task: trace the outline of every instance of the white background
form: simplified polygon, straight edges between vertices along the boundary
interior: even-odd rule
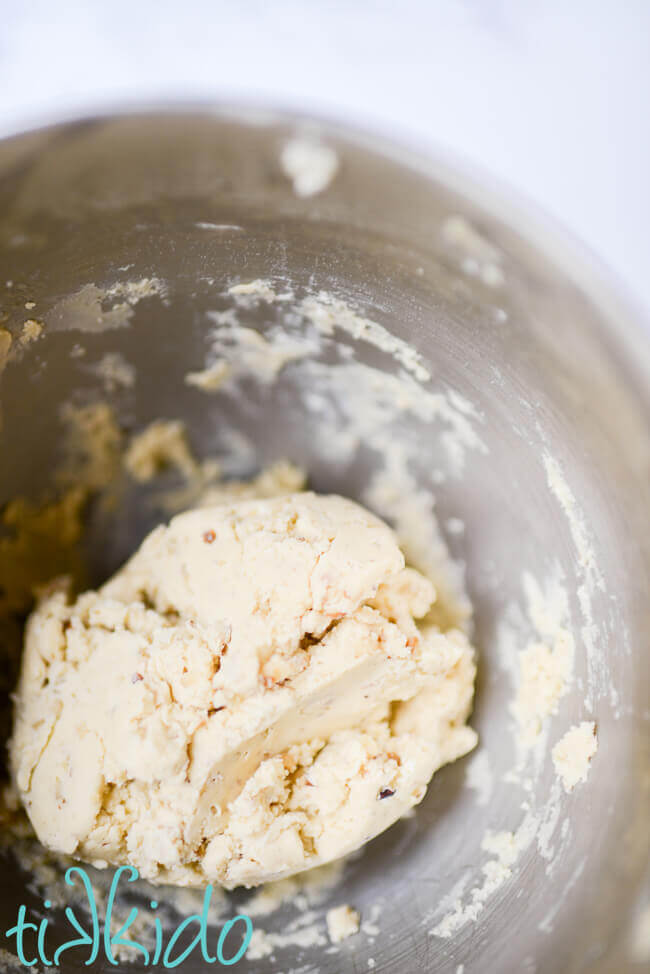
[[[118,0],[73,2],[38,0],[0,0],[0,134],[15,132],[32,124],[97,108],[161,98],[251,97],[358,122],[424,147],[437,146],[483,168],[545,208],[586,243],[617,272],[632,296],[650,308],[650,0],[323,0],[184,0]]]

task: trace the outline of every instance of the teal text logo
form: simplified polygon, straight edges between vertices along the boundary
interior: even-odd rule
[[[138,908],[132,908],[126,921],[115,934],[111,934],[111,921],[119,884],[123,877],[130,883],[138,879],[139,873],[134,867],[124,866],[116,870],[110,888],[103,925],[100,921],[92,885],[83,867],[72,866],[65,872],[65,883],[72,887],[80,882],[85,892],[90,918],[84,927],[69,905],[65,910],[65,916],[76,936],[57,947],[53,955],[49,957],[46,944],[48,919],[44,918],[38,924],[28,921],[26,907],[19,906],[16,924],[5,932],[7,939],[15,938],[15,952],[20,962],[28,968],[40,963],[47,967],[59,967],[62,958],[70,951],[86,952],[85,966],[93,965],[102,949],[109,963],[118,966],[113,949],[119,946],[131,947],[140,954],[146,967],[161,964],[168,969],[176,968],[194,952],[200,952],[204,963],[232,966],[244,956],[251,940],[253,928],[250,918],[244,914],[237,915],[224,924],[220,932],[212,955],[208,941],[208,915],[213,889],[211,885],[206,888],[201,912],[186,917],[173,932],[165,945],[160,918],[154,917],[155,946],[152,952],[136,940],[128,939],[126,935],[138,915]],[[196,926],[196,935],[182,951],[178,951],[179,939],[191,928]],[[236,931],[243,932],[243,939],[237,948],[232,948]],[[154,911],[159,904],[151,900],[150,906]],[[44,906],[48,909],[52,904],[46,899]]]

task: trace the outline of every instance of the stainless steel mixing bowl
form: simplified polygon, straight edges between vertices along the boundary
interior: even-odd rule
[[[182,379],[205,356],[207,312],[228,282],[260,278],[333,293],[414,346],[431,372],[431,388],[461,393],[479,411],[486,451],[473,453],[462,477],[449,470],[435,428],[420,430],[419,483],[434,493],[441,522],[462,517],[466,532],[447,538],[454,554],[465,560],[481,658],[474,722],[493,769],[494,791],[483,805],[465,785],[466,760],[439,772],[417,812],[368,845],[322,905],[350,902],[367,918],[379,903],[378,934],[352,937],[334,954],[321,947],[278,950],[276,957],[239,963],[240,970],[362,971],[395,972],[621,971],[636,968],[631,944],[648,862],[649,541],[650,371],[649,333],[607,280],[607,274],[553,227],[448,166],[333,125],[263,111],[212,109],[91,119],[18,136],[0,144],[0,308],[8,315],[2,324],[17,337],[27,317],[45,321],[44,336],[7,364],[0,381],[0,503],[21,494],[37,499],[51,484],[61,441],[60,405],[69,397],[99,394],[100,380],[73,351],[83,344],[86,362],[117,350],[138,368],[135,389],[117,404],[121,422],[135,429],[160,416],[184,419],[199,453],[209,454],[226,419],[256,441],[259,464],[285,455],[305,466],[315,487],[357,496],[372,464],[371,455],[340,463],[321,453],[288,371],[270,391],[251,390],[244,404],[196,394]],[[511,687],[496,649],[505,607],[521,598],[522,570],[543,575],[558,561],[566,579],[576,640],[576,680],[554,719],[554,739],[585,716],[597,721],[599,748],[586,783],[561,799],[559,818],[547,822],[546,842],[562,852],[544,856],[541,839],[531,842],[505,883],[449,939],[430,934],[451,895],[466,902],[487,858],[480,841],[486,830],[516,829],[522,818],[522,794],[503,778],[513,759]],[[51,309],[89,283],[105,289],[123,277],[165,280],[168,295],[139,301],[126,328],[83,332],[56,328]],[[339,172],[321,194],[297,196],[279,161],[282,145],[305,126],[338,154]],[[126,557],[150,525],[137,497],[115,513],[109,532],[88,542],[93,580],[100,580]],[[38,905],[37,890],[6,850],[0,904],[2,930],[13,924],[18,904]],[[592,598],[595,627],[589,655],[579,590],[586,567],[578,549],[587,534],[603,579]],[[527,801],[542,814],[555,777],[548,754],[533,775]],[[571,494],[552,493],[543,461],[546,452],[557,459]],[[282,931],[290,916],[288,906],[264,921],[264,929]],[[358,345],[357,357],[377,363],[376,349]],[[182,970],[203,970],[198,960],[187,960]],[[84,970],[82,961],[68,961],[64,970]],[[99,960],[93,970],[115,969]]]

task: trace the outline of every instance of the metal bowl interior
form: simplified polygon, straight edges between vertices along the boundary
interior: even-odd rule
[[[326,291],[415,347],[431,376],[427,388],[464,397],[476,411],[483,447],[469,452],[462,470],[449,461],[440,424],[398,420],[384,430],[387,437],[418,436],[417,484],[432,494],[443,530],[452,517],[464,521],[464,533],[446,532],[451,553],[465,563],[481,660],[474,721],[489,761],[493,791],[483,804],[467,783],[469,758],[439,771],[415,815],[397,824],[353,859],[318,909],[348,901],[379,928],[349,939],[333,954],[324,946],[278,946],[274,956],[239,963],[240,970],[363,971],[422,971],[610,971],[633,965],[628,942],[648,861],[648,579],[649,363],[647,334],[564,239],[434,163],[333,126],[277,115],[223,110],[94,119],[17,137],[0,145],[0,304],[15,340],[31,315],[46,323],[42,337],[8,362],[0,380],[0,504],[20,495],[36,499],[51,487],[62,438],[61,403],[107,394],[88,364],[117,351],[137,369],[135,386],[108,394],[124,427],[137,430],[158,417],[183,419],[199,455],[219,452],[224,425],[241,431],[255,444],[257,466],[285,456],[306,467],[314,488],[359,497],[373,470],[373,451],[359,450],[352,458],[325,451],[296,369],[284,369],[273,384],[246,386],[245,398],[204,395],[184,384],[185,373],[202,365],[209,342],[209,310],[229,304],[223,292],[232,282],[266,279],[299,295]],[[511,673],[503,663],[503,618],[523,601],[522,574],[544,579],[558,569],[567,585],[570,626],[576,641],[575,678],[549,723],[549,747],[526,771],[526,788],[507,779],[515,758]],[[161,279],[166,293],[139,301],[125,327],[98,329],[60,318],[61,303],[90,284],[106,291],[123,279]],[[88,530],[92,581],[102,580],[126,558],[153,522],[142,495],[136,491],[109,521]],[[336,150],[340,168],[317,196],[297,196],[280,163],[282,146],[307,125],[307,134]],[[587,781],[569,794],[559,793],[548,750],[572,724],[594,719],[600,744]],[[493,894],[483,899],[486,831],[519,830],[528,811],[537,816],[538,830]],[[2,929],[12,926],[19,903],[41,904],[31,876],[3,851]],[[357,359],[393,374],[398,368],[389,357],[341,332]],[[468,916],[446,937],[431,933],[458,898]],[[296,916],[290,903],[262,921],[265,931],[281,933]],[[253,326],[269,328],[268,310],[261,304],[250,311]],[[51,937],[63,936],[64,919],[56,912]],[[189,972],[203,968],[192,956],[182,966]],[[68,970],[85,969],[71,955]],[[92,970],[113,969],[100,958]],[[245,894],[234,893],[233,911]]]

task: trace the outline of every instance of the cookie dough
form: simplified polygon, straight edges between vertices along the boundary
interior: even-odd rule
[[[28,621],[10,752],[13,781],[40,840],[50,848],[101,866],[132,863],[150,881],[189,885],[250,886],[291,874],[345,855],[388,827],[422,799],[434,770],[471,750],[477,735],[465,724],[471,708],[475,672],[474,650],[460,630],[443,631],[425,619],[436,596],[431,581],[406,565],[392,529],[351,500],[305,492],[258,498],[234,492],[217,504],[188,511],[152,532],[129,562],[101,588],[71,599],[63,584],[45,593]]]
[[[578,725],[572,726],[552,749],[552,758],[555,770],[562,781],[565,791],[570,792],[578,783],[586,781],[589,772],[591,760],[597,752],[598,746],[595,723],[591,721],[583,721]]]
[[[354,909],[347,904],[343,904],[328,911],[326,915],[326,921],[329,938],[333,944],[337,944],[358,932],[360,927],[360,914]]]

